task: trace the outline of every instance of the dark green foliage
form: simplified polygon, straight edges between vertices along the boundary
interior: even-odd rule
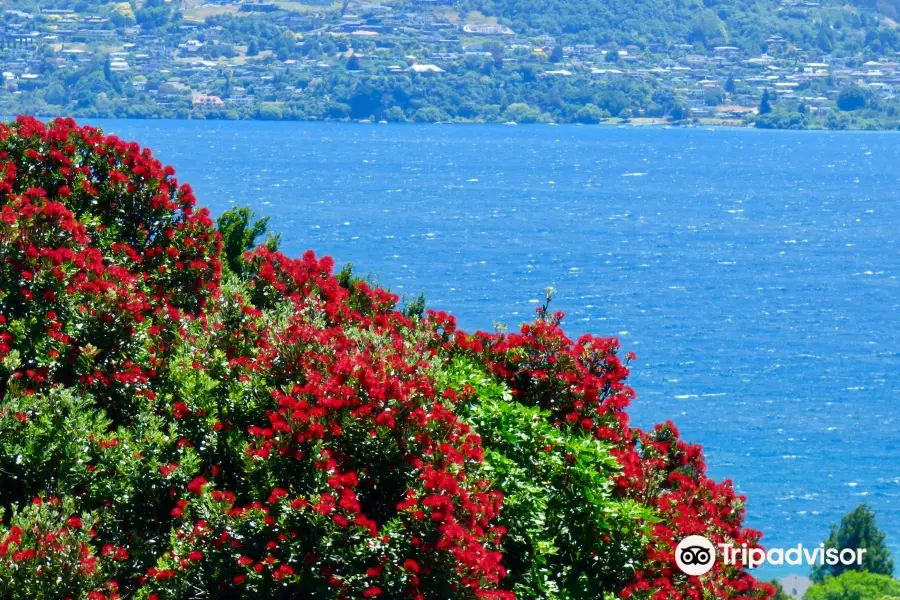
[[[765,89],[759,105],[758,111],[760,115],[765,115],[771,113],[772,109],[770,97],[768,89]]]
[[[734,93],[736,90],[736,86],[734,76],[730,74],[727,80],[724,88],[727,93]]]
[[[886,535],[877,526],[874,514],[867,505],[862,504],[843,517],[839,526],[833,525],[830,535],[825,541],[825,549],[836,548],[866,549],[861,566],[839,564],[832,566],[827,565],[817,566],[812,569],[812,579],[821,582],[826,576],[837,576],[849,570],[866,571],[870,573],[890,576],[893,572],[894,564],[885,541]]]
[[[578,111],[575,118],[577,122],[588,124],[598,123],[609,116],[608,112],[601,109],[594,104],[588,103]]]
[[[688,41],[692,43],[700,43],[704,45],[708,45],[718,43],[723,43],[727,40],[727,36],[724,24],[714,11],[706,9],[698,12],[691,23],[690,30],[688,36]]]
[[[419,294],[407,302],[403,310],[403,312],[406,316],[411,317],[415,316],[420,318],[424,315],[426,307],[426,298],[424,294]]]
[[[755,120],[755,127],[762,129],[784,129],[803,130],[808,128],[808,116],[801,111],[791,111],[779,109],[759,115]]]
[[[162,27],[171,22],[180,20],[182,14],[176,10],[178,3],[170,2],[163,0],[146,0],[140,9],[135,12],[136,21],[143,29],[154,29]]]
[[[549,58],[551,62],[557,63],[563,60],[564,56],[562,47],[557,45],[552,50]]]
[[[355,53],[347,61],[346,66],[347,70],[359,70],[363,67],[360,58]]]
[[[852,85],[842,90],[838,97],[837,102],[838,108],[843,111],[855,111],[866,107],[868,102],[869,94],[862,88],[856,85]]]
[[[245,264],[241,257],[244,253],[253,250],[256,246],[256,240],[267,232],[268,216],[254,221],[254,213],[248,207],[232,208],[217,219],[217,225],[222,237],[223,246],[222,250],[223,262],[232,272],[239,275],[243,274]],[[277,250],[280,243],[281,233],[269,235],[264,243],[270,250]]]
[[[669,114],[673,120],[678,121],[690,118],[691,114],[689,106],[683,103],[677,103],[673,105]]]
[[[828,114],[826,118],[826,128],[830,130],[844,130],[849,129],[851,122],[847,115],[833,109]]]
[[[358,283],[365,280],[354,275],[352,263],[346,263],[337,274],[336,277],[342,288],[351,289]]]

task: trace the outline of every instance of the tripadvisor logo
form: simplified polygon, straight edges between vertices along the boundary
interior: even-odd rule
[[[680,570],[688,575],[695,576],[700,576],[705,574],[711,570],[715,561],[716,553],[715,549],[712,543],[702,536],[692,535],[681,540],[676,549],[675,555],[676,563]]]
[[[766,550],[760,547],[748,547],[745,543],[738,547],[720,542],[719,547],[724,565],[739,565],[752,569],[766,564],[775,565],[839,565],[861,565],[867,549],[837,548],[825,548],[823,543],[811,550],[800,545],[788,549],[774,548]],[[717,555],[714,545],[705,537],[693,535],[682,539],[676,548],[675,555],[676,564],[683,573],[692,576],[702,576],[712,569]]]

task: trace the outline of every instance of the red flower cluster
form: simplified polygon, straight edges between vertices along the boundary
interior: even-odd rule
[[[48,127],[35,119],[20,116],[14,124],[0,124],[0,288],[3,300],[0,318],[0,360],[15,351],[19,357],[11,379],[31,394],[59,384],[95,391],[114,390],[118,401],[148,390],[172,342],[173,326],[181,318],[198,314],[217,292],[221,266],[218,259],[218,235],[206,209],[194,212],[195,199],[189,186],[179,184],[171,167],[165,167],[147,150],[61,118]],[[38,316],[40,323],[23,325]]]
[[[224,300],[221,314],[204,316],[206,334],[211,336],[191,362],[194,369],[211,372],[209,341],[221,348],[227,359],[226,379],[247,382],[264,375],[266,396],[261,420],[251,423],[246,414],[225,412],[219,404],[210,418],[217,437],[243,427],[248,439],[243,453],[251,471],[266,471],[273,486],[267,498],[237,506],[234,499],[248,497],[240,482],[229,491],[211,491],[210,500],[221,504],[227,526],[240,531],[258,517],[270,525],[263,555],[242,554],[236,565],[254,571],[232,575],[229,587],[264,572],[280,582],[295,573],[276,566],[285,535],[294,540],[308,537],[311,526],[324,527],[335,545],[363,544],[363,564],[310,553],[304,558],[305,580],[322,578],[338,593],[349,596],[358,591],[370,597],[389,592],[416,597],[451,580],[482,598],[504,597],[506,593],[495,590],[504,574],[498,544],[503,532],[491,526],[504,497],[486,481],[469,477],[467,465],[480,462],[483,455],[479,440],[434,390],[431,361],[436,354],[428,324],[417,324],[393,308],[397,297],[359,282],[349,290],[331,273],[332,259],[318,259],[310,251],[299,261],[261,247],[248,257],[254,274],[249,283],[254,303],[236,294]],[[202,505],[210,485],[226,486],[233,474],[221,472],[193,478],[173,514],[189,516],[194,505]],[[388,548],[418,569],[389,570],[371,552]],[[259,309],[279,307],[288,315],[278,327],[266,327]],[[192,529],[190,547],[203,548],[212,537],[197,538]],[[174,418],[180,420],[199,411],[182,404]]]

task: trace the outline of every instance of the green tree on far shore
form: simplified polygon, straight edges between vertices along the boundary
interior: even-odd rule
[[[811,577],[814,581],[821,582],[828,576],[836,577],[849,570],[865,571],[870,573],[889,576],[893,575],[894,565],[885,541],[886,535],[877,526],[874,513],[866,504],[862,504],[841,519],[840,527],[833,525],[829,536],[824,542],[826,551],[831,548],[842,549],[865,549],[861,565],[842,565],[844,564],[813,566]]]
[[[866,91],[858,85],[852,85],[841,91],[836,102],[839,109],[843,111],[854,111],[867,107],[868,99]]]
[[[760,102],[758,111],[760,115],[768,114],[772,112],[772,109],[770,97],[768,89],[765,89],[762,98]]]
[[[733,94],[736,90],[736,85],[735,80],[733,74],[729,74],[725,86],[725,91],[730,94]]]

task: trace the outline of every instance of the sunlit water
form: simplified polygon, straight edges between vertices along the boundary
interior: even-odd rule
[[[863,501],[872,505],[896,555],[900,555],[900,252],[900,134],[624,129],[604,127],[380,125],[239,122],[99,121],[106,130],[150,147],[194,186],[201,203],[218,214],[234,205],[249,205],[283,235],[285,251],[298,256],[307,247],[347,262],[398,293],[426,293],[429,306],[454,312],[465,330],[491,329],[494,320],[514,325],[531,318],[546,285],[559,289],[554,308],[566,311],[569,332],[616,336],[639,356],[631,381],[639,395],[631,414],[642,427],[673,418],[686,439],[703,444],[712,476],[731,479],[749,499],[749,526],[763,530],[767,547],[816,546],[840,517]],[[765,570],[761,576],[779,575],[794,568]]]

